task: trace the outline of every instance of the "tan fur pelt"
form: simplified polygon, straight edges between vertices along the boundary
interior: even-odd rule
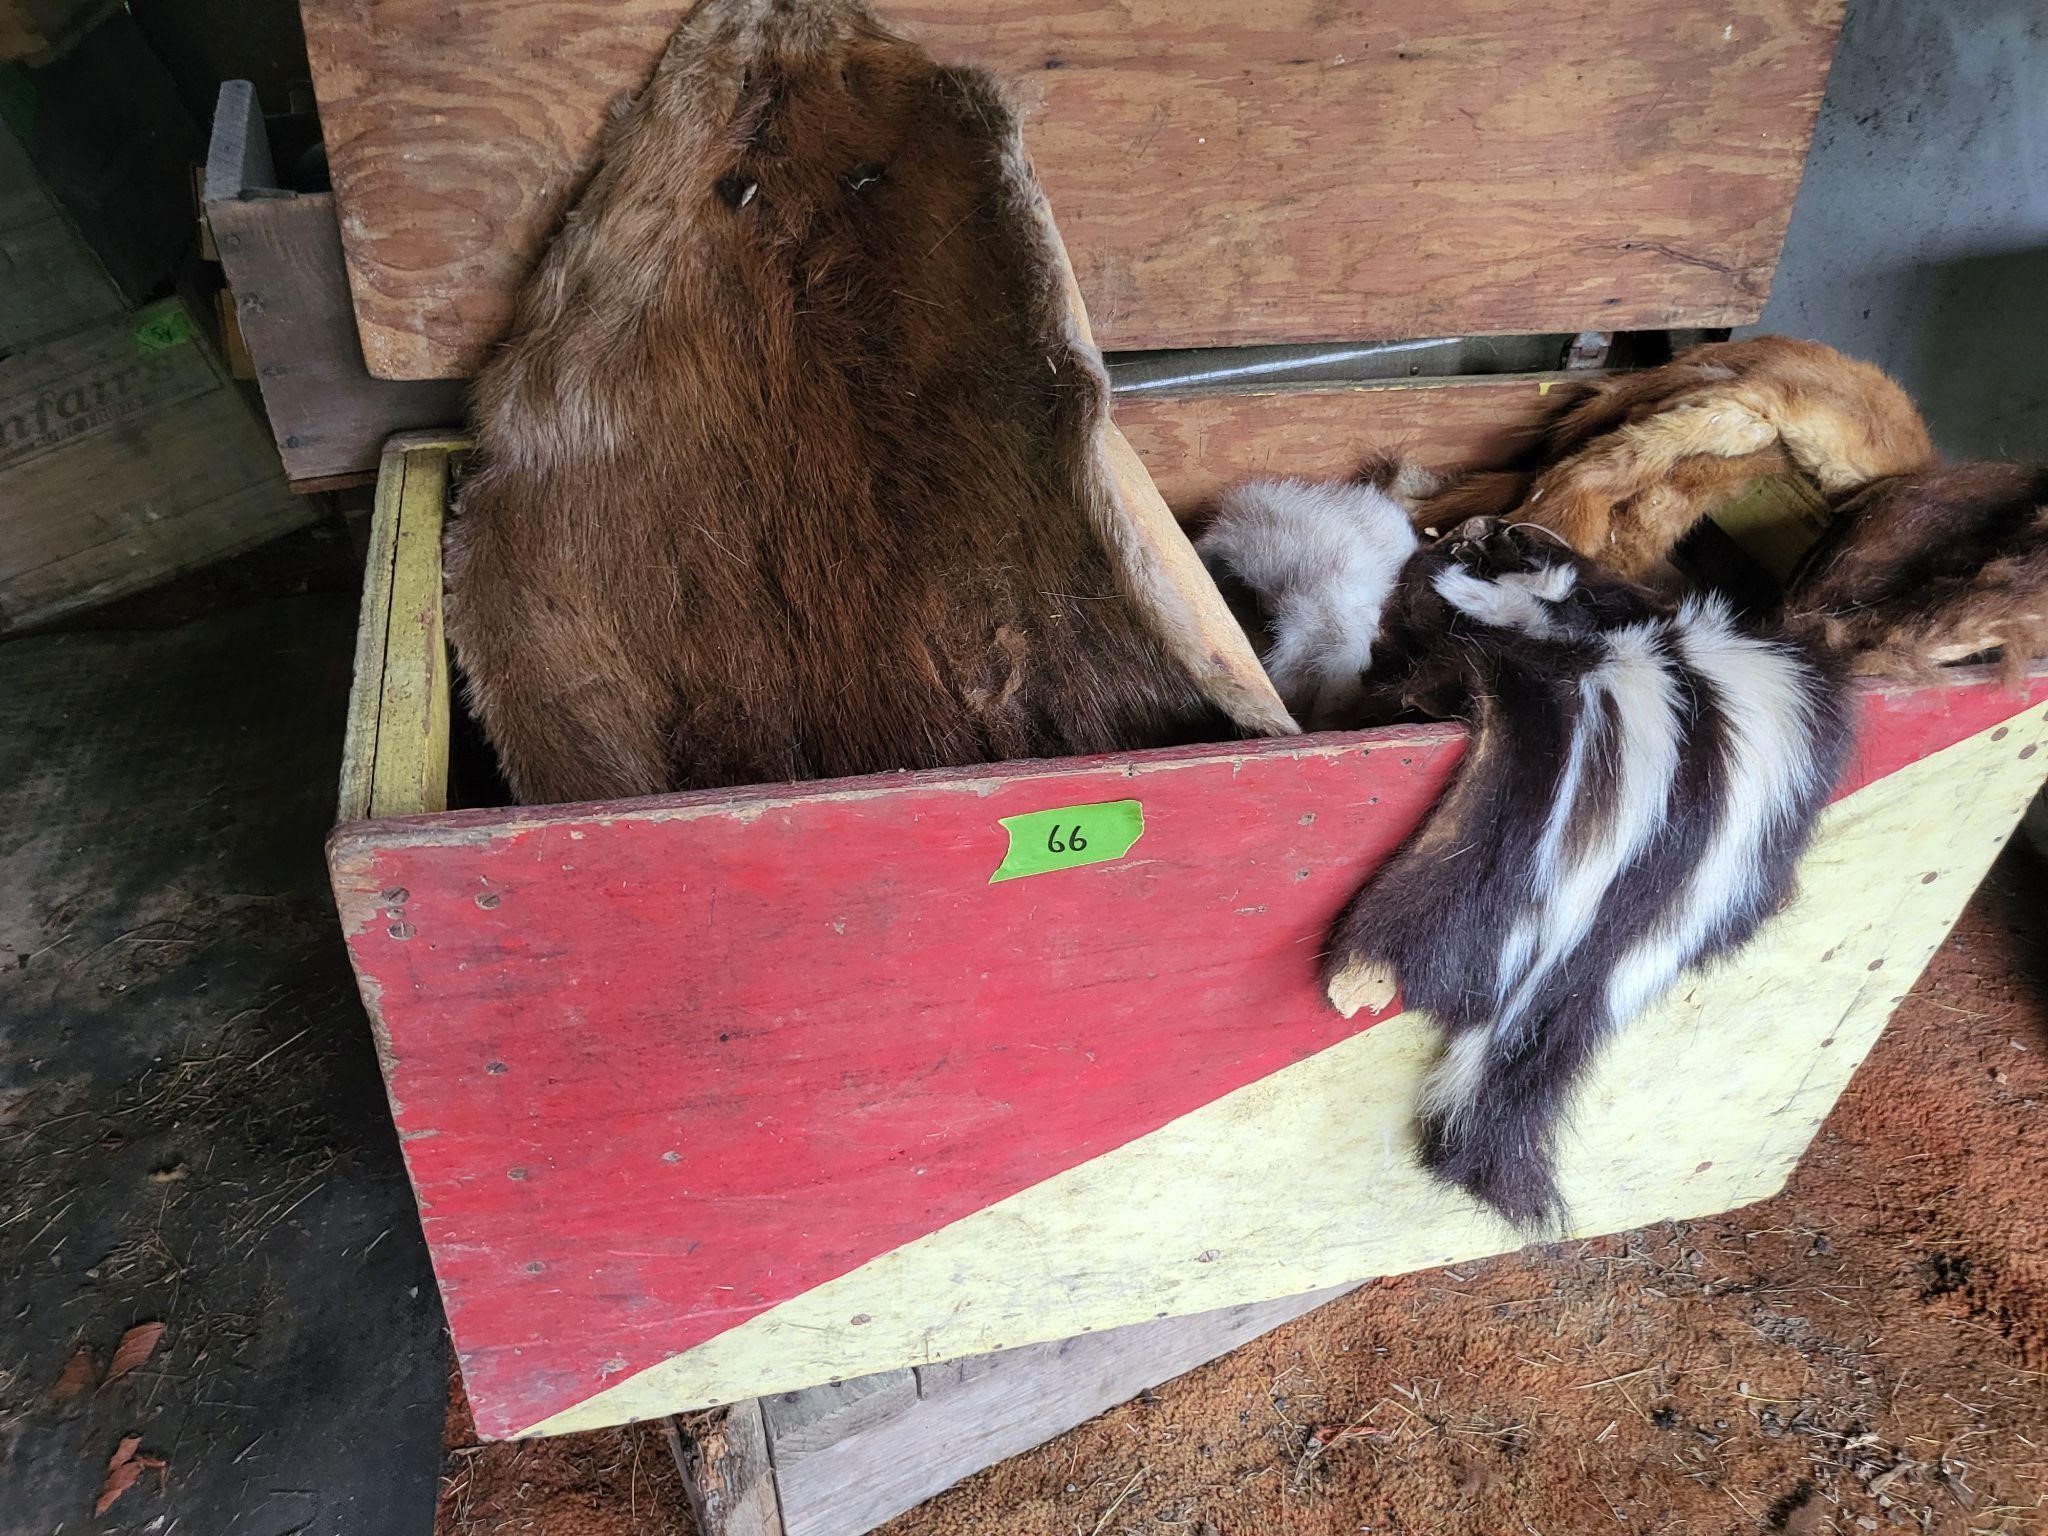
[[[1570,387],[1530,448],[1511,470],[1467,477],[1430,502],[1422,513],[1429,525],[1447,529],[1472,516],[1502,517],[1550,528],[1577,550],[1638,581],[1653,574],[1700,519],[1758,478],[1798,473],[1810,477],[1826,495],[1840,496],[1883,476],[1918,470],[1934,463],[1934,450],[1916,409],[1901,389],[1880,370],[1817,343],[1770,336],[1693,347],[1667,365]]]
[[[1828,533],[1809,555],[1787,595],[1787,613],[1864,672],[1918,680],[1940,665],[1998,651],[2010,681],[2048,653],[2048,465],[1964,463],[1879,481],[1840,506]]]
[[[1108,399],[1100,360],[1067,313],[1063,269],[1011,112],[983,73],[939,67],[848,0],[704,0],[684,21],[643,96],[616,124],[600,168],[522,294],[514,329],[475,387],[480,469],[462,489],[446,543],[450,633],[477,713],[520,800],[556,801],[1166,744],[1233,734],[1141,612],[1108,549],[1118,505],[1096,446]]]

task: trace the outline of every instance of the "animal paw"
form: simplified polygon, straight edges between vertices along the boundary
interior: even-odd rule
[[[1538,638],[1552,638],[1574,627],[1565,622],[1558,608],[1577,587],[1579,560],[1543,531],[1524,524],[1508,524],[1492,518],[1472,518],[1446,535],[1441,552],[1443,565],[1433,578],[1434,591],[1456,612],[1477,623]]]

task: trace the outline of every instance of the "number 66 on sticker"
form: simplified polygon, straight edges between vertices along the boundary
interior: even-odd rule
[[[1009,838],[1007,854],[988,882],[993,883],[1123,858],[1144,831],[1142,807],[1138,800],[1122,800],[1089,805],[1069,806],[999,819]]]

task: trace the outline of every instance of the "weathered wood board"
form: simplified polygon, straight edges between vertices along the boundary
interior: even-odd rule
[[[1184,519],[1198,517],[1228,487],[1259,473],[1339,478],[1351,474],[1375,450],[1398,450],[1436,469],[1497,467],[1516,447],[1518,435],[1547,417],[1552,393],[1561,383],[1591,375],[1555,373],[1386,384],[1303,384],[1248,391],[1152,392],[1117,399],[1114,416],[1170,506]]]
[[[693,1434],[670,1438],[697,1530],[705,1536],[786,1536],[780,1516],[761,1403],[750,1400],[706,1416]]]
[[[285,472],[296,487],[323,488],[343,478],[373,475],[385,440],[396,431],[458,425],[467,411],[463,385],[451,381],[401,382],[373,379],[364,366],[351,305],[333,199],[328,193],[298,194],[279,188],[253,91],[245,81],[222,83],[209,157],[204,206]]]
[[[463,385],[454,381],[398,382],[371,378],[363,367],[331,196],[266,190],[275,176],[266,157],[249,151],[262,143],[245,82],[225,82],[209,162],[207,203],[287,473],[297,482],[374,470],[392,433],[463,419]],[[1170,507],[1183,518],[1197,515],[1231,482],[1260,471],[1341,476],[1375,448],[1398,448],[1433,466],[1483,467],[1500,461],[1516,444],[1516,432],[1543,418],[1552,389],[1584,374],[1538,373],[1354,384],[1304,383],[1248,389],[1146,390],[1116,397],[1114,416]]]
[[[1314,954],[1333,912],[1424,815],[1458,758],[1460,733],[1433,727],[685,796],[601,806],[515,809],[342,826],[330,846],[335,883],[479,1428],[494,1435],[566,1431],[1434,1265],[1515,1245],[1515,1239],[1415,1169],[1409,1116],[1433,1034],[1420,1018],[1339,1020],[1314,987]],[[1580,1233],[1715,1212],[1772,1194],[2041,782],[2047,677],[2021,699],[1984,680],[1865,694],[1860,758],[1805,867],[1805,895],[1733,964],[1686,983],[1619,1041],[1586,1096],[1564,1178]],[[990,884],[1007,851],[1002,817],[1121,800],[1142,804],[1144,833],[1122,860]]]
[[[1770,284],[1839,25],[1842,0],[1576,0],[1534,7],[1493,0],[1289,0],[1250,9],[1220,0],[1080,0],[1034,7],[987,0],[895,0],[881,14],[945,61],[981,63],[1009,81],[1104,346],[1113,349],[1326,339],[1735,324],[1757,318]],[[509,319],[511,296],[592,164],[608,104],[641,86],[683,7],[671,0],[562,8],[488,0],[454,8],[433,0],[301,0],[366,358],[379,378],[466,376]]]
[[[1343,1294],[1342,1285],[1302,1296],[1139,1324],[942,1364],[920,1366],[761,1400],[766,1448],[781,1521],[771,1536],[843,1536],[865,1532],[995,1462],[1014,1456],[1141,1392],[1207,1362]],[[704,1524],[704,1536],[739,1536],[739,1532]]]
[[[341,820],[440,811],[447,805],[451,704],[439,554],[454,454],[465,440],[420,433],[396,435],[386,449],[365,563],[363,615],[358,633],[338,799]]]
[[[73,228],[42,183],[20,143],[4,124],[0,124],[0,351],[116,314],[124,307],[121,295],[88,245]]]
[[[312,508],[290,495],[258,421],[210,352],[181,302],[169,300],[0,358],[0,633],[56,618],[255,545],[309,521]]]

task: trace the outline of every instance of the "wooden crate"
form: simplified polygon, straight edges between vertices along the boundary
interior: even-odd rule
[[[290,496],[261,427],[180,301],[174,298],[0,357],[0,634],[58,618],[264,542],[309,521],[310,505]]]
[[[332,877],[480,1431],[502,1436],[575,1430],[1297,1293],[1500,1251],[1517,1239],[1416,1169],[1409,1118],[1434,1035],[1420,1018],[1344,1022],[1316,991],[1314,957],[1333,913],[1425,814],[1462,750],[1455,728],[1411,728],[571,806],[391,815],[435,804],[445,782],[447,670],[439,635],[438,535],[449,448],[395,450],[386,469]],[[1866,690],[1858,759],[1803,869],[1803,897],[1735,961],[1688,981],[1616,1044],[1587,1094],[1563,1172],[1580,1235],[1716,1212],[1773,1195],[2048,770],[2048,677],[2016,696],[1979,674],[1935,687]],[[991,884],[1008,846],[1002,818],[1129,799],[1143,805],[1143,836],[1117,861]]]
[[[350,301],[333,198],[329,193],[296,193],[280,186],[255,91],[247,81],[226,81],[220,87],[204,184],[205,211],[281,461],[294,490],[313,491],[366,482],[373,476],[386,438],[401,430],[458,425],[465,415],[464,386],[454,381],[400,382],[373,379],[365,369]]]
[[[474,1409],[485,1435],[550,1433],[718,1404],[682,1457],[709,1536],[847,1536],[1367,1277],[1498,1251],[1517,1239],[1416,1170],[1409,1116],[1433,1035],[1423,1020],[1339,1021],[1313,988],[1313,956],[1336,908],[1422,817],[1463,749],[1456,729],[1395,730],[569,807],[445,810],[450,744],[437,548],[453,443],[423,439],[385,456],[332,874]],[[1523,6],[1287,3],[1257,11],[1144,2],[1034,10],[971,0],[904,0],[885,15],[946,58],[986,62],[1009,80],[1104,344],[1119,347],[1734,324],[1762,310],[1840,17],[1838,0]],[[1964,673],[1939,688],[1867,691],[1860,758],[1805,865],[1805,897],[1734,963],[1689,981],[1609,1053],[1564,1168],[1580,1233],[1721,1210],[1774,1193],[2042,779],[2048,677],[2018,696]],[[502,329],[514,286],[588,169],[609,100],[639,85],[681,9],[673,0],[629,0],[563,25],[529,7],[388,0],[370,30],[339,0],[303,0],[368,371],[388,379],[461,376]],[[1116,419],[1170,506],[1186,515],[1250,472],[1338,473],[1390,442],[1439,464],[1497,460],[1558,382],[1545,375],[1125,397]],[[1004,818],[1136,800],[1144,830],[1119,859],[991,884],[1010,846]]]

